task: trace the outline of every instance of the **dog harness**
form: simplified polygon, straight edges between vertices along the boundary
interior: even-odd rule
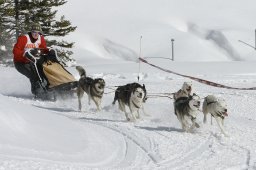
[[[133,105],[138,109],[141,108],[137,105],[136,105],[132,100]]]
[[[218,115],[217,116],[221,117],[223,119],[226,117],[220,112],[216,112],[214,113]],[[217,103],[217,101],[208,102],[206,99],[207,105],[209,105],[215,103]],[[211,115],[214,117],[214,115],[212,113]]]
[[[209,105],[217,102],[217,101],[214,101],[210,102],[208,103],[207,101],[207,105]]]

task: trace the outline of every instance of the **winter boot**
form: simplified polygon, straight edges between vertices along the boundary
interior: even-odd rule
[[[45,90],[41,83],[39,82],[41,81],[35,81],[37,82],[33,82],[31,85],[31,92],[36,96],[37,96],[45,92]]]

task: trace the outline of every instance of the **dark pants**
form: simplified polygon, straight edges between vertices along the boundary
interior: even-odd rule
[[[31,63],[24,63],[16,62],[14,63],[16,70],[17,68],[17,71],[24,75],[28,78],[29,78],[29,79],[31,83],[34,82],[38,81],[39,79],[38,75],[36,74],[35,69],[33,63],[29,62]]]
[[[31,92],[34,94],[36,94],[36,91],[40,88],[42,88],[42,82],[41,82],[46,80],[45,76],[43,72],[42,64],[41,63],[37,64],[38,73],[37,73],[36,69],[34,65],[34,63],[30,62],[31,63],[27,63],[15,62],[14,64],[17,71],[24,75],[30,80],[31,86]],[[40,81],[40,77],[41,79],[41,81]],[[39,76],[38,74],[39,73]]]

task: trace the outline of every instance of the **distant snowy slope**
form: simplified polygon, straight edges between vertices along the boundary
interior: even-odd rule
[[[207,0],[197,0],[193,1],[179,0],[153,0],[149,1],[145,0],[125,0],[121,1],[113,0],[104,1],[98,0],[93,1],[87,0],[83,1],[71,0],[58,11],[63,14],[73,22],[71,23],[78,27],[76,31],[65,39],[76,42],[74,58],[81,56],[90,57],[85,54],[84,50],[90,51],[97,57],[116,58],[117,57],[129,60],[140,53],[140,36],[143,36],[142,41],[142,55],[149,57],[171,57],[171,39],[174,38],[174,52],[176,61],[209,61],[256,60],[256,53],[254,49],[238,41],[242,40],[254,46],[255,42],[254,32],[255,28],[254,19],[256,15],[254,7],[256,4],[255,0],[234,0],[217,0],[213,1]],[[99,54],[95,49],[101,49],[101,53]],[[114,48],[113,44],[118,45],[119,48]],[[69,10],[72,8],[76,10]],[[101,48],[107,46],[108,48]]]

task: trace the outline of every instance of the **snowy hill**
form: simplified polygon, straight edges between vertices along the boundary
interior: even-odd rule
[[[139,54],[140,48],[140,38],[142,35],[142,56],[147,57],[166,57],[170,58],[172,54],[171,39],[175,39],[174,44],[174,53],[176,61],[222,61],[243,60],[247,61],[256,60],[256,53],[254,49],[238,41],[241,40],[255,47],[255,30],[256,26],[254,20],[256,16],[255,9],[256,2],[253,0],[235,0],[225,0],[225,3],[221,0],[209,1],[211,0],[197,0],[193,1],[177,0],[124,0],[120,1],[116,0],[110,0],[106,1],[98,0],[93,1],[87,0],[83,1],[71,0],[58,11],[60,15],[64,14],[71,20],[74,25],[78,26],[76,32],[67,37],[67,39],[76,42],[75,47],[75,57],[87,56],[87,52],[92,53],[95,57],[108,58],[121,45],[122,47],[118,53],[122,56],[126,56],[127,52]],[[112,42],[108,49],[104,49],[105,40]]]

